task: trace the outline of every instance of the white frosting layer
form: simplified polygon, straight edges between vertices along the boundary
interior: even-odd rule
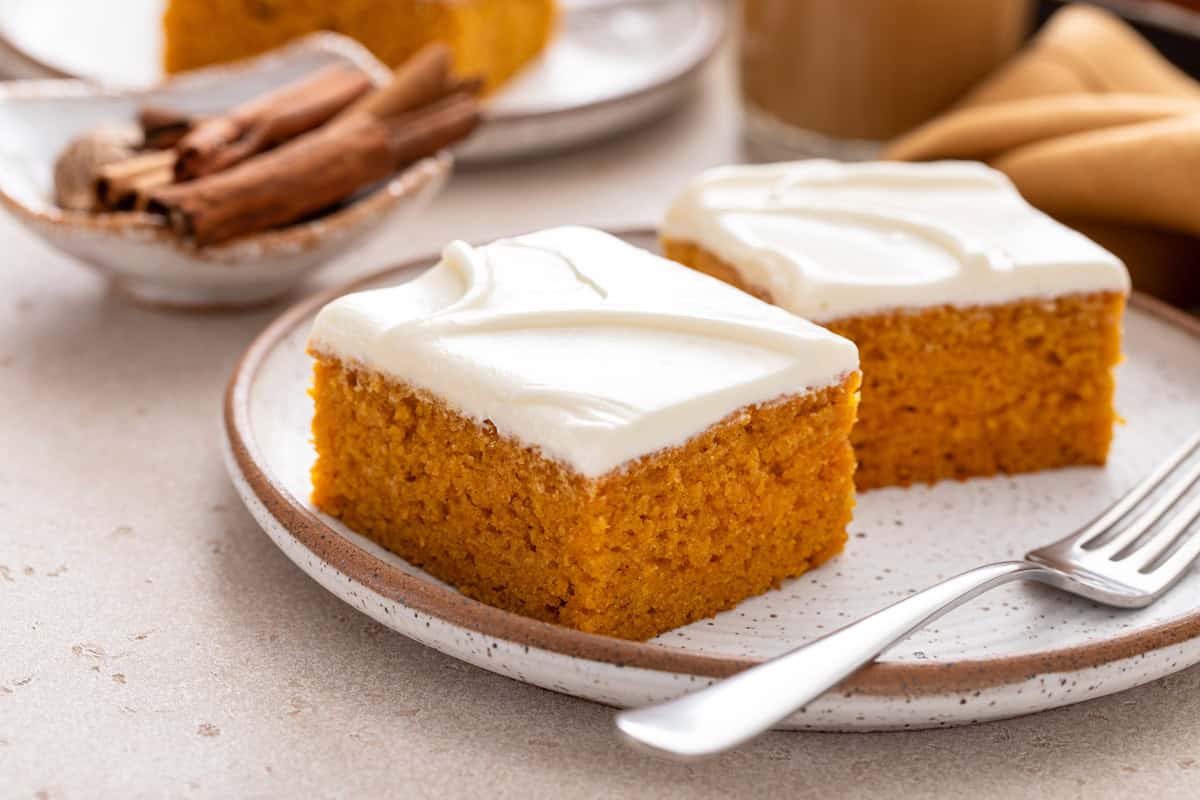
[[[859,366],[853,343],[729,287],[596,230],[559,228],[501,241],[478,249],[457,241],[446,248],[440,263],[407,285],[344,296],[325,307],[317,317],[309,342],[312,350],[366,366],[428,392],[477,421],[491,420],[499,433],[533,446],[591,478],[602,475],[636,458],[683,443],[742,407],[833,385]]]
[[[982,305],[1092,291],[1128,291],[1131,282],[1124,266],[1113,254],[1027,204],[1004,174],[974,162],[845,164],[816,160],[792,163],[717,168],[703,173],[687,188],[668,213],[662,231],[665,238],[696,244],[735,267],[745,283],[768,292],[777,305],[819,322],[897,308]]]

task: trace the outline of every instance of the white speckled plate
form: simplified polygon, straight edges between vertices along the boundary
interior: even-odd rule
[[[434,261],[431,257],[388,271],[303,303],[280,317],[253,343],[236,370],[226,396],[227,463],[237,489],[264,529],[288,556],[330,591],[389,627],[464,661],[536,685],[622,707],[670,697],[795,646],[929,584],[982,563],[1015,558],[1078,527],[1136,482],[1186,434],[1200,427],[1200,321],[1137,295],[1127,316],[1126,362],[1120,367],[1118,404],[1128,423],[1118,430],[1109,466],[866,493],[860,499],[847,551],[822,568],[714,618],[671,631],[648,643],[624,642],[529,620],[468,599],[313,509],[309,502],[310,361],[303,349],[314,313],[338,293],[405,282]],[[1115,611],[1037,585],[1013,585],[993,591],[923,630],[785,723],[787,727],[839,730],[945,726],[1020,715],[1117,692],[1200,662],[1200,571],[1195,571],[1157,605],[1142,611]],[[623,234],[636,245],[654,248],[654,236],[647,231]]]
[[[526,69],[490,101],[485,124],[456,154],[461,160],[480,162],[539,155],[571,147],[632,128],[659,116],[681,101],[719,44],[726,26],[724,0],[661,0],[639,6],[618,1],[612,9],[588,10],[574,6],[595,6],[613,0],[561,0],[564,8],[559,32],[545,54]],[[160,21],[165,0],[121,0],[119,13],[110,3],[69,0],[0,0],[0,77],[83,77],[117,88],[144,88],[162,81]]]

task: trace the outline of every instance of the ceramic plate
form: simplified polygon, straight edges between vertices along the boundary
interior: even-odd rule
[[[704,64],[716,50],[725,28],[724,0],[660,0],[639,5],[621,0],[565,0],[560,32],[547,52],[499,93],[490,103],[486,124],[457,155],[466,160],[489,161],[547,153],[626,130],[662,114],[683,99]],[[161,81],[161,20],[163,0],[122,0],[122,13],[114,13],[111,4],[70,0],[0,0],[0,77],[86,77],[117,88],[143,88]],[[613,4],[612,8],[596,9],[599,4]]]
[[[1110,466],[868,492],[860,497],[846,552],[820,569],[722,614],[638,643],[582,633],[513,615],[470,600],[315,510],[309,502],[310,361],[303,349],[316,310],[340,293],[409,281],[435,260],[431,257],[371,277],[303,303],[281,316],[252,345],[235,371],[225,402],[227,464],[237,489],[256,519],[286,555],[331,592],[380,622],[456,658],[522,681],[616,706],[636,705],[675,696],[784,651],[951,575],[987,562],[1015,558],[1084,524],[1144,475],[1200,422],[1200,371],[1180,368],[1200,357],[1200,321],[1143,296],[1134,297],[1126,322],[1126,360],[1119,373],[1118,409],[1129,420],[1117,431]],[[1200,573],[1197,569],[1157,605],[1143,611],[1113,611],[1037,585],[1013,585],[992,591],[903,642],[841,686],[787,721],[785,727],[835,730],[913,728],[953,725],[1019,715],[1120,691],[1200,662]],[[621,234],[638,246],[654,247],[654,236],[649,231]]]

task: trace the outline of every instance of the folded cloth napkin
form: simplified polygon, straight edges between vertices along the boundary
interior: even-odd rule
[[[984,161],[1009,175],[1028,201],[1101,242],[1127,261],[1138,287],[1182,304],[1200,304],[1200,124],[1200,84],[1170,64],[1120,18],[1093,6],[1073,5],[1058,12],[1025,50],[983,82],[951,110],[891,144],[883,157],[896,160],[974,159]]]

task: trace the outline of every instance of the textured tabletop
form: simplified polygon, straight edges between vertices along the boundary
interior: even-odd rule
[[[243,509],[222,469],[219,447],[219,396],[239,353],[279,309],[233,316],[183,316],[140,310],[109,294],[100,280],[0,219],[0,745],[0,798],[332,796],[457,797],[767,796],[806,797],[1200,797],[1200,668],[1113,697],[1024,719],[964,729],[900,734],[771,734],[747,748],[697,766],[662,763],[624,749],[612,736],[611,710],[508,680],[454,661],[394,634],[338,601],[285,559]],[[565,222],[608,225],[645,224],[661,212],[681,181],[697,168],[739,157],[725,73],[713,71],[700,98],[682,113],[644,132],[576,156],[459,175],[416,227],[393,233],[323,275],[328,282],[438,247],[448,237],[480,239]]]

